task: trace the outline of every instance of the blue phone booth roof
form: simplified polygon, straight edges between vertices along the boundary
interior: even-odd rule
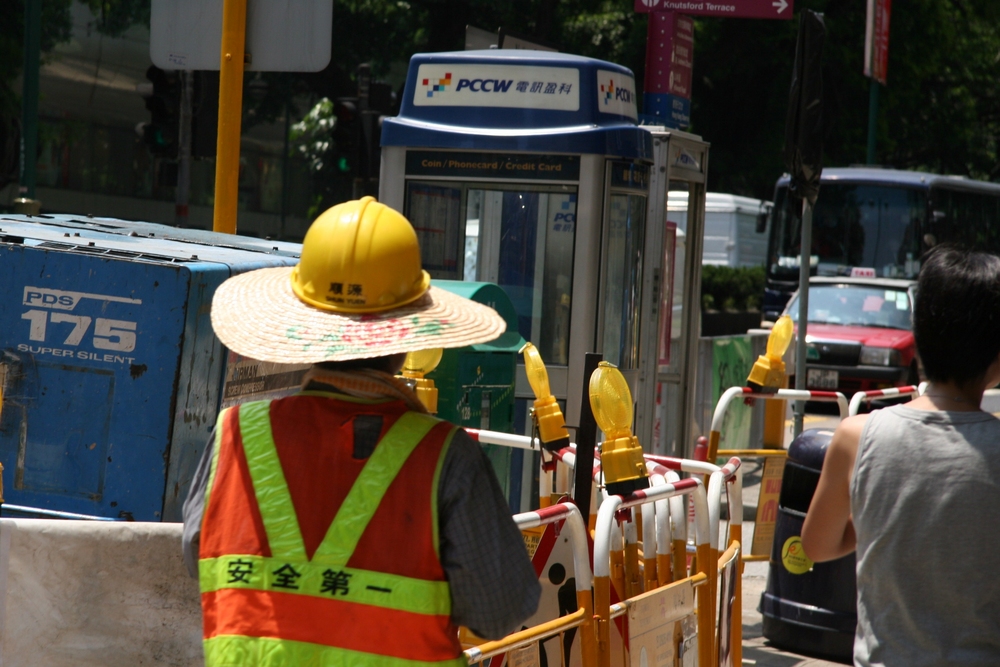
[[[629,69],[602,60],[550,52],[521,50],[486,50],[419,54],[411,58],[399,116],[383,121],[382,146],[610,155],[638,159],[652,159],[652,142],[649,132],[637,126],[635,80]]]

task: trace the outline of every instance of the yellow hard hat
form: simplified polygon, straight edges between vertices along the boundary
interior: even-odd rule
[[[366,313],[386,311],[411,303],[427,292],[431,277],[422,268],[417,236],[409,221],[398,212],[378,202],[371,196],[337,205],[324,212],[311,225],[304,239],[299,263],[291,273],[292,289],[303,302],[324,310],[346,313]]]

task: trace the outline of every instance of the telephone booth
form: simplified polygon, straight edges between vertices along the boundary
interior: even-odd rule
[[[702,188],[691,199],[696,210],[703,199],[707,147],[696,136],[684,135],[682,153],[671,152],[679,134],[637,126],[634,77],[628,69],[608,62],[564,54],[517,49],[417,54],[411,60],[399,117],[384,120],[379,199],[405,213],[418,232],[425,269],[436,279],[493,282],[505,291],[516,309],[518,332],[537,346],[547,366],[552,392],[563,403],[568,424],[579,423],[584,354],[595,350],[621,369],[638,401],[649,401],[637,410],[636,430],[645,445],[652,441],[659,370],[661,296],[665,282],[663,270],[667,191],[675,165]],[[534,397],[520,364],[516,388],[515,429],[525,433],[527,406]],[[688,221],[688,234],[700,234],[700,219],[696,214]],[[675,363],[686,352],[687,338],[674,344]],[[533,467],[525,466],[526,480]]]

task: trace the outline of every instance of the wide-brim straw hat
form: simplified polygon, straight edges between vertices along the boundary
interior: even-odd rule
[[[252,271],[228,279],[217,289],[212,302],[211,318],[213,329],[223,344],[236,353],[257,360],[292,364],[372,358],[432,348],[455,348],[494,340],[506,330],[506,322],[492,308],[432,286],[417,300],[394,309],[381,312],[352,314],[319,309],[304,302],[292,290],[292,267],[277,267]]]

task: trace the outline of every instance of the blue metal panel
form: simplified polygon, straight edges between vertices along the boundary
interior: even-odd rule
[[[215,289],[230,275],[260,267],[294,264],[301,246],[141,223],[64,216],[0,217],[0,288],[8,297],[0,306],[0,388],[4,389],[0,423],[0,462],[4,463],[7,500],[18,505],[107,517],[123,516],[140,520],[177,519],[194,469],[218,413],[226,354],[210,327],[210,305]]]
[[[565,54],[517,50],[494,50],[423,54],[412,56],[399,117],[384,120],[381,145],[414,147],[611,155],[639,159],[652,159],[652,142],[648,132],[636,126],[634,80],[628,69],[609,62]]]

